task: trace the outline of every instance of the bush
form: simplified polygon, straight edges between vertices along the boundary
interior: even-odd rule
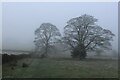
[[[12,66],[11,69],[14,70],[16,68]]]
[[[28,67],[28,64],[24,63],[22,63],[22,67],[25,68],[23,67]]]
[[[13,62],[11,61],[15,62],[20,59],[27,58],[31,56],[28,54],[22,54],[16,55],[12,54],[10,55],[6,54],[2,54],[2,64],[10,62]]]

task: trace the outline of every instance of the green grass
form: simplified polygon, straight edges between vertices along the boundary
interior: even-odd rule
[[[2,77],[2,65],[0,63],[0,80]]]
[[[54,58],[38,59],[32,59],[28,58],[30,59],[24,59],[19,61],[17,66],[16,66],[14,70],[12,70],[10,66],[8,65],[10,64],[7,64],[3,65],[3,78],[9,77],[10,78],[114,78],[118,77],[117,60],[108,60],[92,59],[87,59],[82,61],[76,60],[71,59],[73,58]],[[23,62],[27,62],[25,63],[29,64],[29,67],[23,68],[22,65]]]

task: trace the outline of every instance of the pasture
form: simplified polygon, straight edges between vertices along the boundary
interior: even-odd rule
[[[38,58],[24,58],[26,59],[22,59],[17,62],[17,66],[14,67],[14,70],[11,69],[10,63],[8,63],[4,64],[2,69],[3,71],[3,78],[117,78],[118,76],[118,67],[117,60],[105,59],[89,59],[91,58],[84,60],[80,61],[80,60],[69,58],[46,58],[42,59]],[[22,63],[25,63],[29,66],[27,67],[22,67]]]

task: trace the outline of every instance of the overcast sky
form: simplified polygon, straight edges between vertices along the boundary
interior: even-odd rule
[[[45,22],[49,22],[55,25],[59,28],[62,33],[63,31],[63,29],[69,19],[80,16],[84,14],[92,15],[93,16],[98,19],[98,20],[97,24],[106,29],[108,29],[110,30],[116,35],[113,42],[112,41],[113,47],[113,48],[117,50],[118,46],[118,9],[117,2],[102,3],[95,2],[85,3],[79,2],[75,3],[71,2],[73,3],[55,3],[51,2],[47,3],[37,2],[38,3],[28,2],[19,3],[13,2],[15,3],[3,3],[2,7],[3,11],[2,10],[3,31],[2,29],[3,35],[3,39],[2,37],[3,43],[3,48],[5,49],[9,49],[28,50],[32,50],[34,49],[34,45],[33,41],[35,36],[34,37],[34,32],[41,24]]]

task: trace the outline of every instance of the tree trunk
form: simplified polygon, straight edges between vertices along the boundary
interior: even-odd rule
[[[84,45],[79,45],[81,46],[76,46],[71,53],[73,54],[71,56],[74,58],[79,58],[80,60],[85,59],[87,55]]]
[[[44,56],[47,57],[48,51],[48,42],[45,47],[45,51]]]
[[[78,52],[80,52],[79,55],[80,60],[85,59],[87,55],[86,51],[84,50],[86,49],[83,49]]]

